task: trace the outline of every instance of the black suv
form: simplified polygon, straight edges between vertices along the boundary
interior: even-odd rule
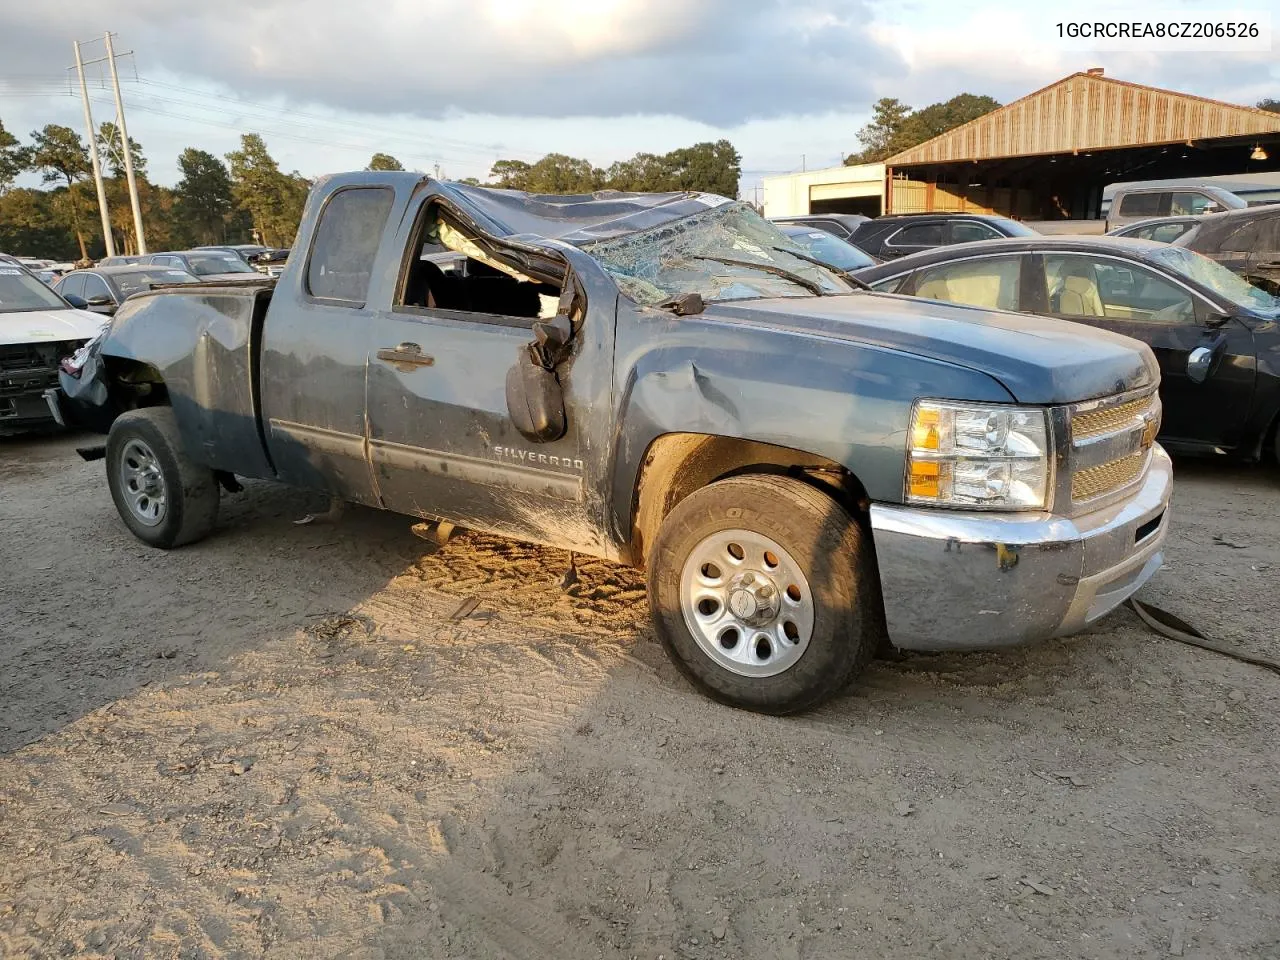
[[[887,260],[946,245],[1007,237],[1023,237],[1038,236],[1037,232],[1021,223],[1002,216],[964,213],[888,214],[860,224],[848,240],[875,258]]]
[[[811,228],[820,230],[847,241],[860,226],[870,220],[866,216],[855,214],[832,213],[830,214],[817,214],[799,215],[771,218],[772,222],[779,225]]]

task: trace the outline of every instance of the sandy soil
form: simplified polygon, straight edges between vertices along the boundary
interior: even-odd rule
[[[0,442],[0,955],[7,957],[529,958],[1132,957],[1280,958],[1280,676],[1151,636],[1124,610],[1085,636],[1002,654],[913,656],[876,663],[846,697],[811,715],[779,720],[729,710],[698,697],[665,661],[648,627],[642,580],[634,571],[587,561],[570,592],[559,589],[567,555],[469,534],[438,549],[411,536],[406,520],[354,508],[335,524],[293,524],[322,502],[261,483],[226,501],[217,534],[195,547],[164,554],[138,544],[117,520],[98,464],[81,463],[65,438]],[[1168,566],[1144,595],[1224,640],[1279,657],[1280,475],[1273,470],[1181,463]]]

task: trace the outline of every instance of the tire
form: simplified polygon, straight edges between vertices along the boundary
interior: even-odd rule
[[[875,654],[885,635],[883,609],[869,535],[831,498],[798,480],[770,475],[736,477],[716,482],[688,496],[665,518],[648,559],[649,600],[657,632],[671,661],[703,692],[720,702],[763,713],[787,714],[813,707],[842,690]]]
[[[166,549],[192,543],[207,536],[216,522],[220,492],[216,476],[211,469],[197,465],[185,453],[172,408],[152,407],[124,413],[113,422],[108,436],[105,461],[110,492],[122,520],[134,535],[151,546]]]

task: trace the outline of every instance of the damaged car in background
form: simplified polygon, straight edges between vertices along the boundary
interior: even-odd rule
[[[153,290],[123,303],[108,333],[68,364],[61,378],[63,415],[105,431],[105,476],[123,523],[144,542],[165,549],[195,542],[214,530],[220,497],[248,478],[274,480],[382,509],[645,567],[656,630],[675,665],[705,693],[739,707],[782,714],[816,705],[844,688],[885,640],[910,650],[996,647],[1076,632],[1120,604],[1159,569],[1169,518],[1171,463],[1154,439],[1160,420],[1158,365],[1149,348],[1129,338],[1064,322],[866,292],[740,202],[698,193],[543,196],[443,182],[402,171],[329,176],[312,189],[291,258],[280,279]],[[427,250],[465,257],[465,270],[445,270]]]
[[[103,325],[100,317],[75,308],[24,267],[0,263],[0,436],[36,429],[45,429],[57,425],[44,393],[58,385],[59,360],[73,353],[98,334]]]

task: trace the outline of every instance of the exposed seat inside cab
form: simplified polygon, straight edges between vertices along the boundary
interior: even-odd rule
[[[470,310],[461,277],[447,274],[431,260],[419,259],[412,265],[406,284],[404,299],[406,305],[428,308]]]

